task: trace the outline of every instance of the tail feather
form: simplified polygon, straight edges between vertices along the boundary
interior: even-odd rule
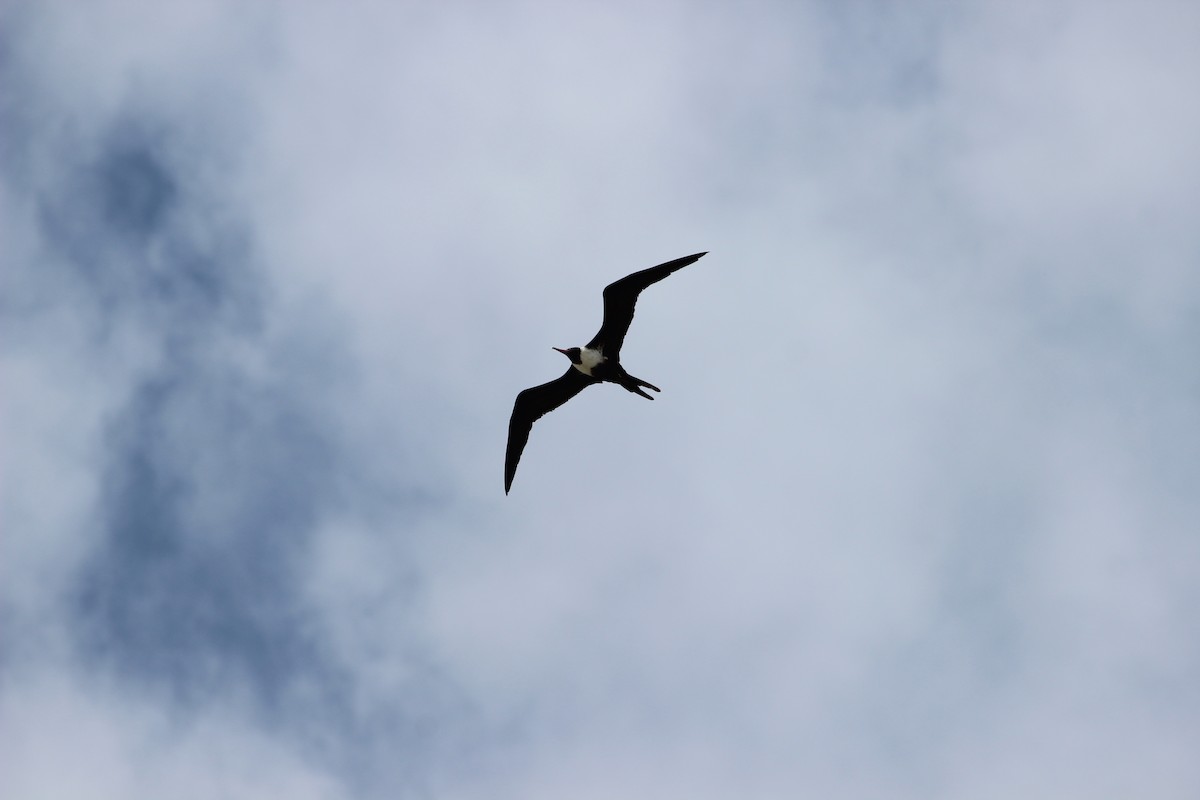
[[[652,396],[643,391],[641,387],[645,387],[657,392],[662,392],[659,388],[648,382],[633,376],[627,375],[627,380],[621,382],[621,385],[629,391],[637,394],[647,399],[654,400]]]

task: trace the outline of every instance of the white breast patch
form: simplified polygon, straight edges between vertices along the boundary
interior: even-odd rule
[[[581,372],[590,376],[593,368],[604,362],[606,359],[599,350],[594,350],[586,348],[581,348],[580,356],[581,364],[575,365]]]

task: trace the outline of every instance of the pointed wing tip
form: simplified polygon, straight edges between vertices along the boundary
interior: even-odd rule
[[[512,485],[514,481],[516,469],[515,470],[515,465],[510,465],[506,464],[504,488],[506,497],[509,493]]]

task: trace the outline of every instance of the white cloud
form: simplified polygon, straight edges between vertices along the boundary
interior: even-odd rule
[[[312,800],[345,796],[342,786],[327,773],[223,709],[207,709],[184,719],[152,701],[113,687],[106,681],[85,677],[70,668],[56,669],[48,676],[22,675],[16,692],[10,683],[0,713],[7,763],[0,784],[6,796],[99,799],[168,796],[183,798],[214,797],[251,798],[283,792],[286,796]]]
[[[49,625],[48,645],[21,641],[7,671],[3,734],[24,747],[10,794],[161,796],[186,785],[207,795],[390,796],[397,790],[441,796],[1092,796],[1112,788],[1185,798],[1200,784],[1186,745],[1196,738],[1196,503],[1195,254],[1196,13],[1184,4],[916,5],[903,11],[823,5],[580,9],[536,2],[468,7],[189,4],[176,10],[112,3],[69,18],[29,5],[4,17],[28,36],[12,59],[26,90],[6,107],[23,157],[4,162],[3,202],[24,302],[5,324],[5,528],[4,614],[26,632]],[[562,359],[548,349],[589,338],[600,318],[599,289],[624,271],[706,248],[712,254],[644,295],[624,356],[631,370],[665,388],[653,404],[600,386],[538,423],[510,498],[500,488],[504,427],[515,391],[557,375]],[[168,223],[99,252],[123,280],[106,307],[72,265],[84,258],[44,227],[47,202],[90,236],[104,227],[87,201],[53,206],[106,151],[121,124],[177,191]],[[116,609],[159,608],[156,647],[175,643],[228,680],[191,683],[201,705],[169,702],[171,681],[79,644],[78,582],[99,564],[121,564],[151,585],[200,592]],[[192,493],[176,504],[179,559],[117,559],[111,502],[132,455],[149,452]],[[200,303],[170,269],[192,257],[223,300]],[[96,760],[93,785],[52,767],[68,751]],[[160,409],[144,399],[155,379],[174,388]]]

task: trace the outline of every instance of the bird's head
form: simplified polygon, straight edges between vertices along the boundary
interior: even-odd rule
[[[582,364],[581,353],[581,348],[575,347],[565,349],[554,347],[553,349],[568,357],[573,364]]]

